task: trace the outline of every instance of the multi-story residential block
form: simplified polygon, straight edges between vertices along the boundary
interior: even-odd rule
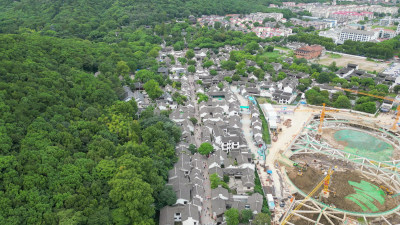
[[[320,5],[312,4],[311,3],[300,7],[302,8],[309,11],[313,16],[324,18],[332,18],[333,14],[339,12],[346,12],[351,13],[364,12],[362,11],[369,12],[397,14],[398,7],[385,7],[378,5],[330,5],[332,6],[327,5],[323,5],[319,4]]]
[[[373,30],[378,33],[378,38],[381,39],[390,39],[395,37],[396,35],[396,31],[389,29],[380,28],[377,28]]]
[[[340,42],[343,42],[347,40],[357,41],[364,42],[372,41],[377,39],[379,34],[379,33],[372,31],[359,30],[349,29],[343,29],[340,34],[339,39]]]
[[[345,20],[349,20],[356,21],[364,20],[365,17],[372,19],[374,16],[373,12],[369,12],[365,11],[361,12],[349,11],[338,11],[330,14],[330,18]]]
[[[294,2],[282,2],[283,6],[290,7],[296,6],[296,3]]]
[[[198,23],[203,26],[214,26],[215,23],[218,22],[224,27],[230,26],[234,30],[241,31],[245,33],[250,32],[256,32],[257,36],[262,38],[278,36],[289,36],[293,31],[289,28],[274,28],[277,22],[286,22],[286,19],[284,18],[282,13],[264,13],[258,12],[246,15],[242,17],[238,14],[229,14],[225,16],[217,16],[213,15],[207,16],[203,16],[197,19]],[[265,18],[273,18],[276,22],[272,25],[267,23],[263,24]],[[256,22],[260,25],[255,26]]]
[[[262,27],[254,27],[251,31],[255,33],[259,37],[264,38],[278,36],[287,36],[291,34],[292,34],[292,29],[288,28],[280,28]]]
[[[400,18],[393,18],[389,16],[387,17],[386,17],[380,20],[379,25],[382,26],[392,26],[395,22],[399,23],[400,22]]]

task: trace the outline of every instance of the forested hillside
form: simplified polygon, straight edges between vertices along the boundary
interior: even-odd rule
[[[0,212],[0,224],[154,224],[155,205],[159,207],[165,204],[157,198],[164,186],[168,171],[175,161],[174,148],[180,137],[180,129],[165,117],[155,117],[150,110],[143,112],[140,120],[136,120],[137,107],[135,101],[125,102],[118,101],[122,84],[115,73],[117,61],[134,58],[139,49],[143,50],[141,59],[134,60],[132,67],[155,59],[145,55],[153,48],[153,44],[143,41],[134,45],[111,45],[72,39],[61,39],[34,34],[0,35]],[[95,77],[93,72],[102,67],[105,72]],[[146,35],[138,31],[136,39],[146,39]]]
[[[23,0],[19,1],[9,0],[0,0],[0,33],[15,33],[23,28],[27,28],[42,32],[47,35],[61,37],[72,37],[87,38],[93,40],[101,39],[108,35],[109,31],[117,31],[122,28],[127,26],[134,29],[141,25],[153,25],[160,22],[165,22],[173,18],[186,18],[190,15],[200,16],[203,15],[216,14],[223,15],[231,13],[270,12],[277,11],[282,11],[286,17],[292,17],[296,15],[287,10],[272,9],[267,7],[270,3],[281,4],[281,2],[274,0],[270,1],[254,0],[243,1],[237,0],[221,0],[217,1],[209,0],[189,0],[185,1],[177,0],[170,1],[162,0],[114,0],[106,1],[102,0],[98,1],[92,0],[74,1],[54,0],[50,1],[40,0]]]
[[[268,1],[256,0],[245,1],[239,0],[188,0],[184,1],[172,0],[114,0],[106,1],[82,0],[78,1],[68,0],[0,0],[0,224],[156,224],[156,211],[165,205],[166,198],[173,198],[174,192],[164,187],[168,171],[176,160],[174,148],[180,137],[181,130],[165,117],[153,115],[151,107],[141,113],[138,119],[136,102],[121,102],[124,96],[122,85],[132,86],[131,73],[139,69],[152,76],[161,63],[156,61],[163,40],[177,50],[183,49],[185,40],[190,48],[198,46],[210,48],[215,51],[226,44],[243,46],[250,43],[245,50],[251,52],[261,40],[254,33],[246,34],[236,31],[190,27],[188,23],[163,23],[175,18],[186,18],[190,15],[262,12],[283,12],[286,18],[296,16],[290,10],[268,9],[269,3],[282,4],[275,0]],[[249,57],[242,51],[235,55],[235,61]],[[264,67],[264,62],[259,58],[258,63]],[[279,41],[281,38],[273,38],[268,41]],[[143,25],[152,25],[148,30]],[[182,36],[182,29],[186,32],[186,36]],[[306,2],[311,0],[297,0]]]
[[[121,29],[118,35],[109,36],[108,42],[86,40],[78,38],[47,37],[44,33],[22,28],[18,34],[0,34],[0,212],[0,224],[156,224],[157,210],[164,206],[168,199],[174,198],[175,193],[164,186],[167,179],[167,173],[175,161],[175,145],[179,141],[181,130],[167,118],[153,115],[151,108],[143,112],[138,120],[136,102],[120,102],[124,96],[122,85],[133,85],[129,74],[139,69],[145,74],[153,76],[160,63],[156,61],[162,40],[180,50],[183,46],[182,28],[188,32],[186,38],[190,47],[209,47],[214,50],[226,44],[241,45],[251,42],[256,45],[262,40],[252,34],[245,34],[235,31],[191,27],[186,23],[157,24],[153,29]],[[163,84],[171,82],[163,79]]]

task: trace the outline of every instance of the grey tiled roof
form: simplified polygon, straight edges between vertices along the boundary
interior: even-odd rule
[[[213,199],[212,202],[212,208],[213,214],[214,212],[217,216],[223,214],[226,210],[226,205],[225,200],[219,199]]]
[[[212,199],[220,198],[224,198],[228,199],[229,198],[229,194],[228,190],[222,187],[218,187],[214,189],[212,189],[212,191],[211,195]]]
[[[191,169],[190,160],[190,156],[187,154],[186,154],[183,153],[178,156],[178,162],[174,165],[177,167],[181,170],[186,171],[190,171]]]
[[[180,213],[182,214],[184,210],[184,206],[166,206],[160,210],[159,225],[175,225],[174,216],[176,213]]]
[[[255,193],[249,197],[248,200],[248,204],[250,205],[250,209],[254,212],[260,213],[262,208],[263,201],[263,197],[262,195],[258,193]]]
[[[182,217],[182,221],[185,221],[189,219],[187,218],[191,218],[196,221],[199,221],[200,217],[199,212],[197,207],[191,204],[188,204],[184,206],[183,214]]]

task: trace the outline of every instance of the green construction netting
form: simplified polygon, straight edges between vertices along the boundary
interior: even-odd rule
[[[385,196],[386,196],[383,190],[382,190],[378,187],[377,186],[370,183],[362,180],[360,183],[357,183],[352,181],[348,181],[348,182],[354,189],[356,193],[348,195],[345,198],[350,200],[359,205],[362,210],[365,211],[370,211],[375,212],[379,211],[378,207],[374,204],[375,199],[379,204],[383,205],[385,201]]]
[[[351,196],[353,195],[348,195],[350,196],[346,196],[345,198],[350,200],[357,204],[357,205],[361,207],[361,208],[364,212],[369,210],[368,209],[367,207],[366,207],[356,199]]]
[[[350,153],[358,155],[379,161],[385,161],[390,160],[393,153],[393,146],[385,142],[378,138],[366,133],[354,130],[345,129],[335,132],[334,137],[337,141],[343,141],[347,143],[347,145],[344,150]]]

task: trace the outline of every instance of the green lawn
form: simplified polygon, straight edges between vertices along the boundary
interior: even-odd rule
[[[382,28],[386,29],[395,30],[396,31],[397,30],[397,26],[391,26],[385,27],[387,26],[381,26],[376,25],[372,26],[372,29],[378,28]]]
[[[288,52],[293,51],[291,49],[283,47],[275,47],[273,48],[277,50],[288,51]]]
[[[264,52],[262,56],[264,56],[268,58],[269,59],[277,59],[283,56],[284,55],[281,55],[279,51],[275,50],[272,52]]]
[[[257,105],[260,113],[260,118],[262,122],[262,133],[263,139],[266,144],[270,144],[271,143],[271,139],[270,137],[268,124],[260,107],[258,103]]]
[[[326,53],[331,57],[329,58],[337,59],[342,57],[342,55],[333,53]]]
[[[282,47],[274,47],[275,50],[279,50],[284,52],[284,55],[289,56],[289,57],[294,55],[294,51],[288,48]]]
[[[263,97],[259,97],[257,98],[256,99],[259,104],[262,104],[269,103],[273,104],[277,104],[277,102],[270,99],[270,98]]]

